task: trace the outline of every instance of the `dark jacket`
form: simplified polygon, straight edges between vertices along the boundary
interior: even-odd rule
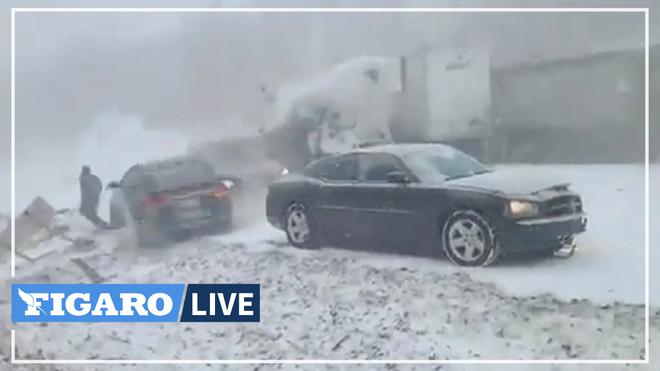
[[[79,177],[81,193],[81,202],[80,209],[83,213],[90,212],[96,212],[98,207],[102,190],[102,182],[97,176],[91,173],[82,173]]]

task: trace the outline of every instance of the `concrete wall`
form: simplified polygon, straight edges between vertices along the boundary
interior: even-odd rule
[[[638,50],[595,54],[573,59],[525,64],[492,71],[492,96],[495,125],[493,144],[497,159],[506,161],[571,162],[627,162],[643,160],[644,122],[644,65],[643,52]],[[658,62],[650,69],[658,70]],[[656,83],[654,89],[660,88]]]

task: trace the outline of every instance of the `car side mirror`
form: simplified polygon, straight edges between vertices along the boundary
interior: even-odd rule
[[[388,173],[387,174],[387,181],[390,183],[405,184],[410,183],[410,179],[402,172],[398,171],[393,171]]]
[[[117,189],[121,188],[121,186],[119,182],[115,181],[112,181],[107,184],[106,189]]]

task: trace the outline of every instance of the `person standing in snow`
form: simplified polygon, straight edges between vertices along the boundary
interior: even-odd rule
[[[93,223],[95,225],[100,228],[107,228],[108,224],[98,216],[97,212],[100,199],[100,195],[102,191],[102,183],[99,177],[91,173],[91,170],[89,166],[83,166],[79,179],[80,183],[81,196],[80,213]]]

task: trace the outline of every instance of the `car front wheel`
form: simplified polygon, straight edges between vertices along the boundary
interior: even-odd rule
[[[470,210],[459,210],[452,213],[446,221],[442,231],[443,247],[446,255],[452,263],[462,266],[486,266],[494,262],[497,258],[499,254],[499,249],[496,242],[493,230],[487,219],[483,217],[480,213]]]
[[[313,249],[319,247],[317,226],[312,214],[304,204],[295,202],[287,210],[284,217],[284,227],[289,243],[298,248]]]

